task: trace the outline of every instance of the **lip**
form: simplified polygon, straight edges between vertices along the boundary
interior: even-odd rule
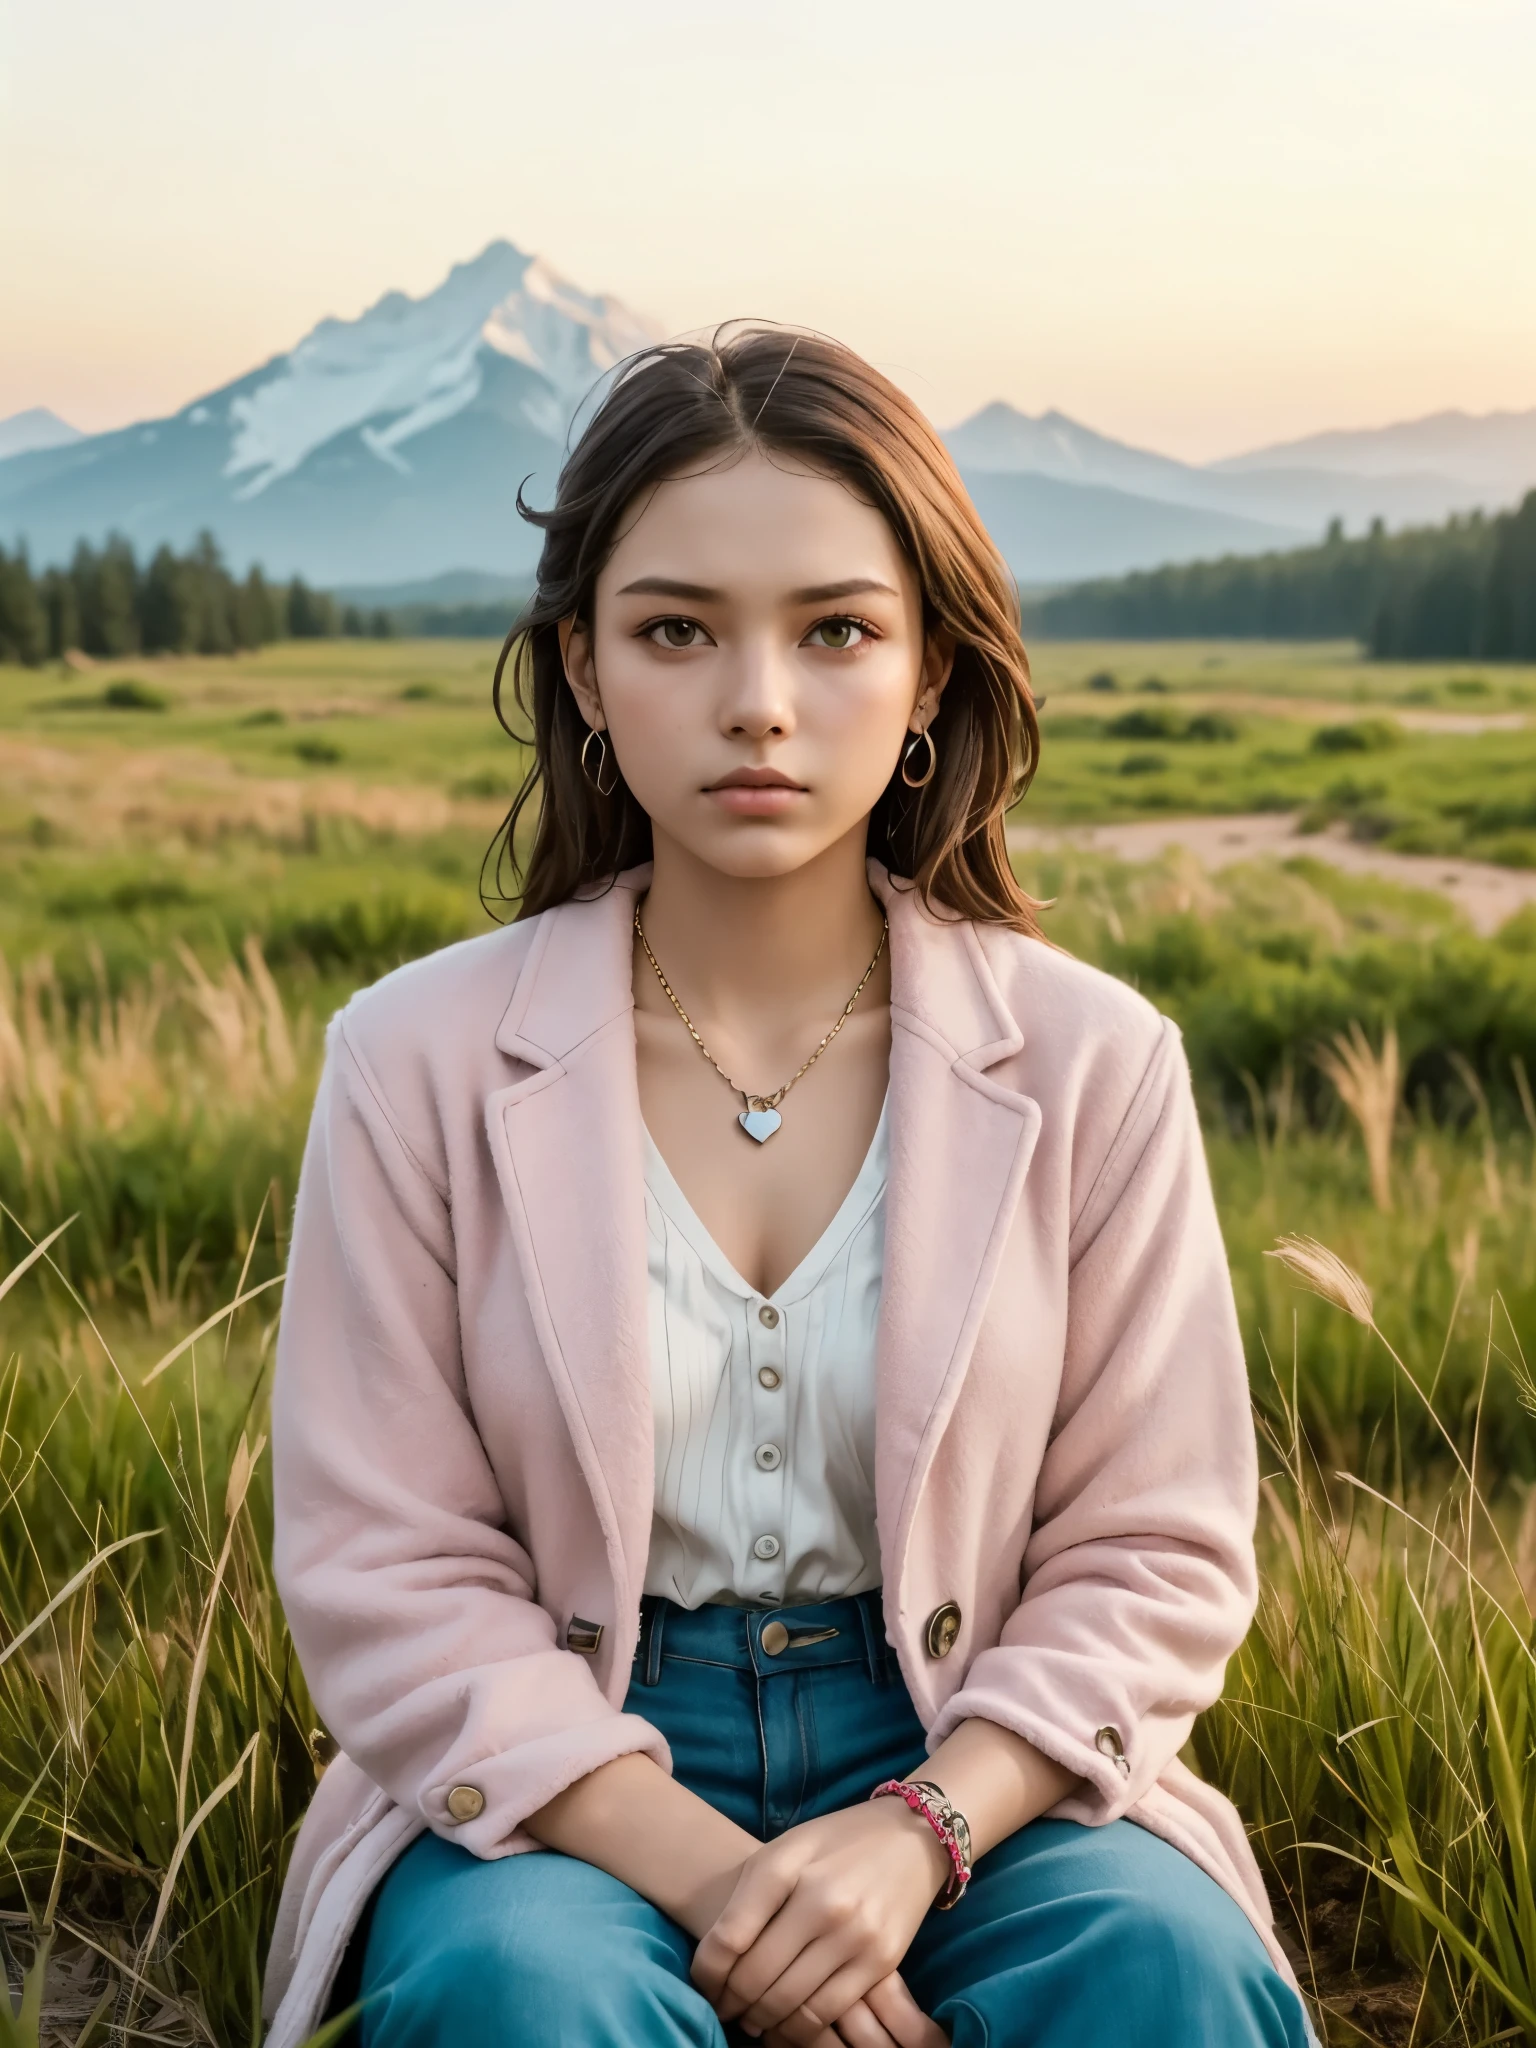
[[[730,789],[782,789],[804,793],[804,787],[780,769],[766,766],[744,766],[734,769],[709,786],[709,793]]]
[[[744,766],[732,770],[705,790],[706,796],[728,814],[747,819],[766,819],[781,816],[808,794],[805,788],[781,770],[766,766]]]
[[[713,804],[733,817],[781,817],[808,794],[805,785],[779,768],[732,768],[730,772],[709,785],[705,794]]]

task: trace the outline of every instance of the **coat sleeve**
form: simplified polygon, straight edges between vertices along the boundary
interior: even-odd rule
[[[1083,1779],[1056,1814],[1095,1825],[1118,1817],[1150,1788],[1187,1738],[1196,1714],[1219,1697],[1227,1661],[1243,1640],[1256,1604],[1257,1459],[1248,1385],[1232,1290],[1186,1064],[1177,1030],[1165,1020],[1152,1059],[1071,1232],[1064,1365],[1052,1431],[1038,1479],[1019,1602],[995,1646],[979,1654],[929,1734],[934,1745],[965,1716],[980,1715],[1014,1730]]]
[[[347,1032],[345,1015],[335,1020],[302,1169],[278,1348],[273,1408],[276,1577],[313,1699],[342,1748],[403,1807],[483,1858],[534,1846],[518,1826],[558,1791],[617,1755],[642,1749],[670,1768],[665,1742],[648,1724],[611,1706],[584,1659],[557,1646],[554,1620],[538,1603],[533,1559],[506,1526],[505,1506],[470,1412],[460,1355],[454,1243],[447,1197],[406,1142]],[[484,1800],[477,1818],[457,1824],[447,1809],[450,1790],[467,1784]]]

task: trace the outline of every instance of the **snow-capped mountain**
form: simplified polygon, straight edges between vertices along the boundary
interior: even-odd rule
[[[412,474],[407,444],[473,404],[484,392],[489,358],[499,356],[528,367],[543,381],[519,400],[527,425],[550,440],[561,440],[570,419],[604,373],[655,336],[615,300],[590,298],[565,282],[542,262],[498,241],[471,262],[455,267],[441,288],[419,301],[392,291],[356,321],[323,320],[268,376],[230,401],[231,443],[224,474],[235,481],[240,499],[255,497],[338,436],[355,429],[369,452],[404,476]]]
[[[540,536],[516,515],[519,485],[533,503],[551,497],[573,421],[620,359],[656,336],[650,325],[614,299],[586,295],[539,259],[498,240],[418,300],[392,291],[355,320],[323,319],[295,348],[167,418],[83,438],[41,408],[0,424],[0,540],[24,539],[37,563],[65,559],[79,540],[122,531],[142,551],[211,529],[232,561],[334,585],[420,587],[462,571],[521,581],[535,563]],[[1111,439],[1053,410],[1034,418],[1001,402],[985,407],[946,436],[981,512],[1022,583],[1038,586],[1223,553],[1253,553],[1316,539],[1335,516],[1353,532],[1378,515],[1393,525],[1433,521],[1474,506],[1502,507],[1536,484],[1536,413],[1472,419],[1454,413],[1375,432],[1325,435],[1199,467]]]
[[[538,536],[515,515],[516,490],[525,483],[532,499],[552,493],[571,420],[617,362],[656,336],[649,325],[615,300],[585,295],[540,260],[498,240],[419,300],[391,291],[355,320],[324,319],[291,351],[164,419],[0,460],[0,533],[23,536],[38,562],[65,557],[78,539],[120,530],[142,549],[166,540],[182,545],[207,526],[237,565],[256,558],[278,575],[299,571],[319,581],[385,581],[469,566],[525,575],[537,553]]]

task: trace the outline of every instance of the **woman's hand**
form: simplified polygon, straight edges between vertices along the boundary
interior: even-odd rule
[[[946,2037],[918,2008],[896,1972],[922,1920],[951,1871],[948,1854],[926,1823],[896,1799],[884,1799],[803,1823],[748,1856],[724,1909],[697,1946],[692,1975],[722,2018],[791,2048],[828,2048],[838,2037],[858,2048],[942,2048]]]

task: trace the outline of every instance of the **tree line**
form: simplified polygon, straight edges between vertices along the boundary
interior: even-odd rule
[[[99,549],[82,540],[68,566],[33,571],[24,547],[0,551],[0,660],[33,666],[75,650],[107,658],[139,654],[228,654],[286,639],[312,639],[339,634],[386,638],[394,631],[391,614],[378,609],[366,615],[296,577],[285,583],[269,581],[257,566],[238,579],[226,565],[211,534],[204,532],[185,555],[163,545],[141,566],[127,540],[113,535]]]
[[[1516,510],[1491,517],[1478,513],[1453,518],[1444,525],[1388,535],[1379,519],[1364,537],[1347,540],[1336,520],[1321,544],[1257,557],[1230,557],[1084,583],[1050,594],[1026,606],[1026,627],[1046,638],[1176,638],[1357,639],[1380,658],[1536,659],[1536,490]]]

